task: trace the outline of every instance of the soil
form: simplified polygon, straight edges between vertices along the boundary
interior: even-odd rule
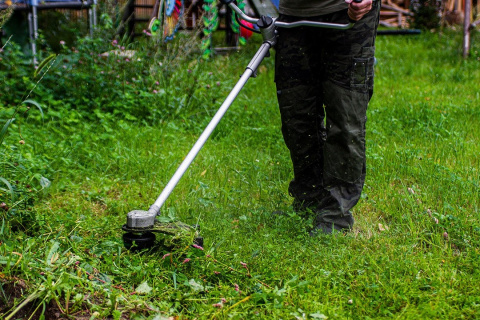
[[[8,280],[4,280],[0,279],[0,286],[2,290],[0,290],[0,316],[9,314],[13,305],[18,304],[27,296],[28,288],[24,280],[16,278]],[[46,306],[45,315],[45,320],[69,320],[73,319],[78,320],[85,320],[90,319],[91,316],[88,312],[81,315],[68,317],[62,314],[61,310],[57,306],[54,301],[50,301]],[[33,313],[38,306],[39,301],[36,300],[29,303],[17,312],[13,318],[14,319],[28,319],[39,320],[43,309],[41,306],[33,315]]]

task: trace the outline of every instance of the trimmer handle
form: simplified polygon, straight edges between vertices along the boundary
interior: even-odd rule
[[[285,22],[278,21],[274,18],[266,17],[272,20],[274,27],[287,28],[292,28],[302,26],[306,26],[324,28],[332,29],[345,30],[352,28],[355,23],[352,19],[349,23],[345,24],[332,23],[320,22],[305,20],[298,21],[289,23]],[[252,23],[257,24],[261,29],[263,25],[265,25],[263,17],[259,19],[257,18],[251,17],[242,12],[234,3],[235,0],[219,0],[224,4],[228,5],[242,20]],[[357,3],[363,2],[362,0],[352,0]],[[268,23],[267,27],[271,26]]]
[[[355,21],[349,18],[349,22],[344,24],[304,20],[292,22],[277,21],[277,17],[272,17],[262,16],[260,19],[248,16],[244,13],[235,5],[234,0],[219,0],[223,3],[227,5],[243,20],[255,24],[259,27],[261,33],[264,41],[270,43],[272,47],[276,44],[278,32],[276,28],[293,28],[303,26],[341,30],[347,30],[352,28],[357,21]],[[363,1],[361,0],[352,0],[358,3]]]

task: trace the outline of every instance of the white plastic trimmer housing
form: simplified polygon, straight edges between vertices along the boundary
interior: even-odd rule
[[[136,210],[130,211],[127,215],[127,228],[150,228],[154,226],[156,216],[160,213],[160,208],[154,205],[152,205],[148,211],[142,210]]]

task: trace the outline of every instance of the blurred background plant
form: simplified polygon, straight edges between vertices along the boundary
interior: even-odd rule
[[[6,230],[18,230],[29,231],[35,224],[35,215],[33,211],[34,199],[44,190],[50,186],[50,181],[41,174],[42,170],[36,170],[39,165],[45,167],[41,157],[35,160],[30,147],[23,148],[26,140],[22,134],[22,122],[27,120],[37,123],[43,120],[43,109],[39,103],[29,98],[55,61],[55,55],[51,55],[39,64],[31,76],[33,86],[25,90],[17,105],[3,106],[0,110],[0,124],[2,128],[0,132],[0,150],[4,156],[0,162],[0,215],[3,227],[7,226]],[[30,111],[33,106],[41,115],[30,120]],[[16,135],[9,137],[9,132],[12,128],[19,132]],[[12,42],[7,49],[7,53],[10,47],[19,48]],[[5,77],[5,84],[9,83],[9,78]],[[2,227],[2,233],[6,229]]]
[[[415,0],[411,2],[410,8],[413,14],[412,18],[410,22],[411,27],[424,30],[429,30],[436,29],[440,27],[441,19],[441,6],[442,2],[437,0]]]
[[[93,37],[70,37],[71,33],[63,32],[39,35],[43,56],[47,56],[54,52],[60,54],[50,73],[46,74],[32,95],[36,100],[50,108],[60,105],[60,109],[78,109],[84,117],[94,118],[98,110],[111,113],[117,117],[127,119],[138,118],[149,119],[153,115],[163,118],[173,115],[177,109],[170,109],[169,102],[179,97],[185,101],[186,105],[181,107],[190,107],[194,100],[184,97],[182,87],[168,85],[175,78],[184,77],[195,80],[201,86],[201,76],[195,74],[201,72],[202,67],[198,62],[199,39],[194,35],[179,35],[174,42],[164,43],[146,36],[134,42],[128,42],[128,39],[115,39],[115,29],[105,30],[113,27],[112,20],[106,15],[102,15],[100,24]],[[11,41],[5,46],[0,63],[0,74],[5,80],[0,97],[2,106],[16,105],[22,100],[17,92],[24,92],[33,86],[33,80],[28,77],[32,70],[29,59],[22,51],[20,46]],[[193,94],[196,89],[194,84],[188,83],[188,93]],[[190,67],[181,71],[187,61]],[[64,39],[58,35],[66,35]]]

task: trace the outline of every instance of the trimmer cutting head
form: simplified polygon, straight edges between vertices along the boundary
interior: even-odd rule
[[[123,235],[123,240],[125,248],[129,250],[135,251],[152,248],[154,246],[156,238],[154,234],[151,232],[139,233],[141,232],[128,232]]]
[[[143,221],[148,226],[144,227],[137,226],[132,228],[128,226],[128,223],[122,226],[122,229],[127,232],[123,236],[124,246],[130,250],[139,250],[152,248],[155,244],[156,237],[154,233],[159,233],[171,236],[173,238],[193,239],[193,243],[200,246],[203,246],[203,237],[200,236],[199,225],[191,225],[178,221],[174,221],[162,222],[157,219],[153,219],[153,224],[148,225],[147,220]],[[128,214],[134,214],[136,217],[144,215],[148,211],[134,210]]]

